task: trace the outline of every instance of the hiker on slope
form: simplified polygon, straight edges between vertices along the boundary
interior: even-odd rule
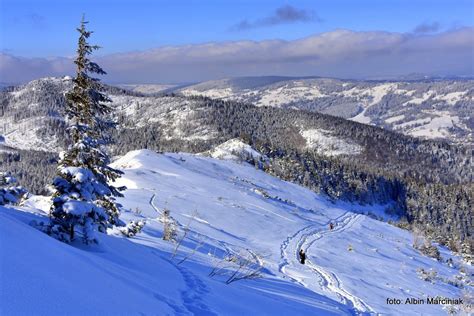
[[[303,264],[305,264],[306,256],[306,254],[303,249],[300,249],[299,254],[300,263]]]

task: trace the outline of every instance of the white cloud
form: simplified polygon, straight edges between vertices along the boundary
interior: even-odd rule
[[[221,42],[158,48],[143,51],[113,54],[97,58],[97,62],[110,74],[105,78],[110,82],[185,82],[237,76],[268,75],[278,75],[301,76],[313,75],[352,78],[392,77],[412,73],[420,73],[440,75],[474,75],[474,28],[467,27],[432,35],[423,35],[382,32],[357,32],[346,30],[338,30],[291,41],[276,40]],[[54,58],[50,59],[38,58],[28,59],[0,53],[0,73],[2,81],[13,82],[25,81],[42,76],[73,74],[73,65],[71,59],[63,58]]]

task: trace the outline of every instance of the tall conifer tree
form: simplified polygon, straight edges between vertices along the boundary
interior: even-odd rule
[[[66,151],[62,153],[58,168],[58,175],[53,183],[56,191],[53,196],[53,206],[51,211],[52,223],[51,233],[60,239],[69,242],[74,240],[78,232],[86,243],[96,240],[95,231],[105,232],[107,226],[116,224],[119,214],[119,206],[114,197],[121,196],[120,189],[108,184],[120,177],[121,172],[108,166],[110,160],[104,148],[111,140],[106,131],[115,127],[115,123],[109,119],[112,108],[108,105],[111,101],[107,95],[103,93],[103,88],[98,79],[90,76],[90,74],[105,75],[105,71],[97,64],[91,61],[89,57],[99,46],[89,44],[88,39],[93,32],[86,30],[86,22],[83,18],[78,29],[79,35],[77,56],[74,62],[76,66],[76,76],[73,80],[73,89],[66,94],[67,103],[66,112],[69,125],[68,131],[71,144]]]

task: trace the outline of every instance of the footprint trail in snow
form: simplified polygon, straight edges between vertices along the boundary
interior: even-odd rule
[[[361,215],[348,212],[333,220],[335,226],[333,230],[325,230],[329,222],[324,225],[317,224],[307,226],[298,231],[283,242],[281,246],[281,262],[279,268],[280,272],[292,280],[317,293],[324,293],[331,298],[336,299],[354,309],[355,314],[375,314],[374,310],[360,298],[352,294],[344,288],[340,280],[337,275],[321,267],[309,260],[303,266],[298,259],[298,252],[302,249],[306,251],[311,247],[313,243],[329,234],[338,233],[350,228],[355,223],[364,217]]]

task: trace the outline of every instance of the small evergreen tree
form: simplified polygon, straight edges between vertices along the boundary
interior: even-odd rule
[[[108,117],[112,109],[107,103],[112,102],[103,92],[99,79],[90,77],[89,74],[105,74],[101,67],[89,59],[89,55],[100,46],[90,45],[87,41],[92,32],[86,30],[86,22],[83,17],[80,27],[77,29],[80,34],[78,42],[77,56],[74,62],[76,66],[76,76],[73,80],[73,89],[66,94],[67,103],[66,112],[69,124],[68,131],[71,144],[66,151],[62,153],[58,166],[58,175],[53,182],[56,191],[53,196],[53,204],[51,212],[52,222],[51,233],[61,240],[69,242],[75,239],[76,232],[80,233],[85,243],[96,242],[95,231],[106,232],[106,227],[117,223],[120,205],[116,203],[114,197],[121,196],[120,191],[124,188],[117,188],[107,183],[120,177],[121,172],[108,166],[110,160],[104,148],[111,140],[106,131],[116,126]]]
[[[132,221],[134,220],[132,220],[124,227],[119,228],[119,231],[124,235],[128,237],[132,237],[136,235],[141,232],[144,227],[146,223],[144,220]]]
[[[18,204],[23,196],[27,194],[27,190],[20,186],[13,185],[18,181],[8,172],[0,172],[0,205],[11,204]]]

